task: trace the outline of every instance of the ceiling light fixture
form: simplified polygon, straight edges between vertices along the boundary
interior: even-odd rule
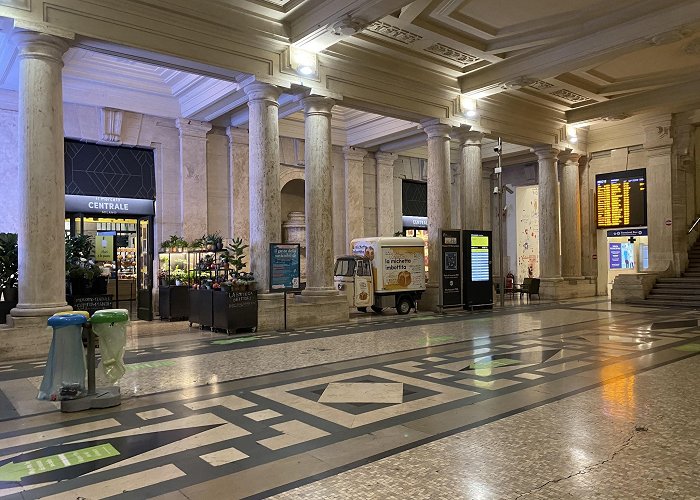
[[[291,67],[300,75],[306,77],[316,75],[318,66],[317,61],[317,57],[315,53],[310,52],[300,49],[297,47],[292,46],[290,54],[291,58]]]
[[[469,98],[461,95],[461,107],[466,117],[473,119],[477,117],[479,113],[478,112],[477,100],[473,98]]]

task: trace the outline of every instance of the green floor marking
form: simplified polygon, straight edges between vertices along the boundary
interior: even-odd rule
[[[431,320],[437,318],[437,316],[431,315],[427,316],[419,316],[411,318],[412,321],[416,321]]]
[[[219,345],[224,345],[245,342],[249,342],[260,339],[256,336],[251,336],[253,337],[246,337],[230,339],[220,340],[213,341],[212,344]]]
[[[673,348],[676,350],[690,352],[700,352],[700,343],[688,343],[690,344],[686,344]]]
[[[476,363],[470,364],[468,368],[474,370],[490,370],[494,368],[502,367],[520,364],[520,361],[518,360],[506,358],[493,360],[485,361],[477,361]]]
[[[138,363],[134,363],[126,365],[126,370],[131,371],[152,368],[156,368],[176,365],[176,361],[166,360],[161,361],[143,362]]]
[[[105,458],[117,456],[120,454],[111,444],[107,444],[91,447],[18,463],[10,462],[0,467],[0,481],[19,482],[25,477],[97,460]]]
[[[437,337],[432,337],[422,342],[422,345],[427,346],[432,345],[438,343],[444,343],[455,340],[455,336],[435,336]]]

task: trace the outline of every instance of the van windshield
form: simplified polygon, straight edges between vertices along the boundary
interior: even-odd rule
[[[339,259],[336,263],[334,276],[353,276],[355,269],[355,259]]]

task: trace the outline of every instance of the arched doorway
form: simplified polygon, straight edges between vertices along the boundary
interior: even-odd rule
[[[300,246],[300,271],[302,283],[305,282],[306,274],[306,242],[305,207],[305,183],[303,177],[297,177],[286,181],[281,190],[281,210],[282,232],[282,239],[284,243],[298,243]]]

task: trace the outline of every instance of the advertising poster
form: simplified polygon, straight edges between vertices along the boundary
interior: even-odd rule
[[[459,254],[461,247],[461,230],[441,230],[442,273],[440,286],[441,292],[441,304],[443,307],[462,306],[462,291],[461,268]]]
[[[95,236],[95,261],[100,262],[110,262],[114,261],[114,236],[110,235],[101,235],[99,234]]]
[[[516,187],[516,217],[517,239],[517,281],[522,283],[523,279],[528,277],[539,276],[539,231],[538,186]]]
[[[609,243],[609,269],[622,269],[622,251],[621,247],[622,243]]]
[[[270,291],[297,290],[300,286],[300,244],[280,244],[270,243]]]
[[[398,289],[420,289],[424,288],[425,280],[425,276],[423,264],[423,247],[386,247],[382,249],[383,267],[382,274],[383,288],[387,290]]]

